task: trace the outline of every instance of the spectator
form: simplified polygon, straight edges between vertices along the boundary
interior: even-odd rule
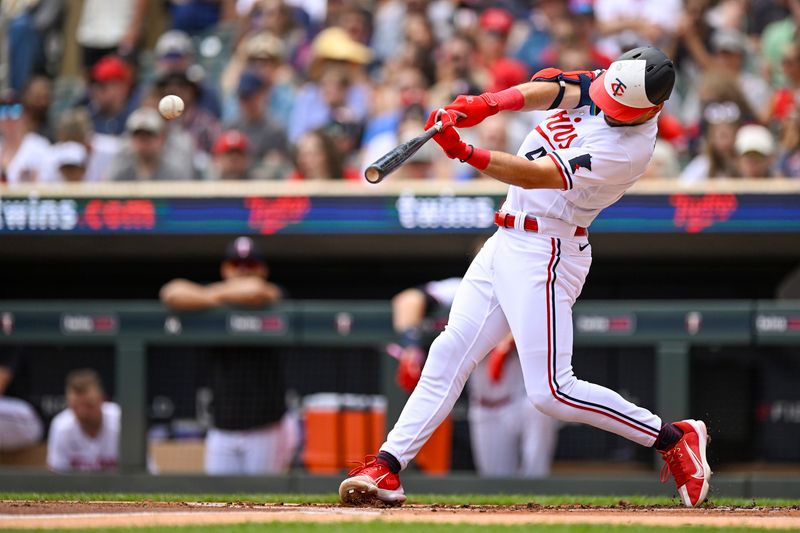
[[[468,383],[470,432],[474,462],[479,475],[492,477],[503,476],[544,477],[549,474],[556,444],[558,425],[554,419],[539,412],[527,398],[520,365],[513,341],[510,336],[481,361],[473,371]],[[422,347],[423,320],[434,312],[450,308],[462,278],[449,278],[402,291],[392,299],[393,326],[399,337],[399,349],[391,348],[400,362],[397,375],[398,383],[408,392],[414,389],[424,366],[425,354]]]
[[[110,179],[114,181],[141,181],[186,180],[195,179],[194,168],[186,162],[192,160],[192,153],[181,152],[182,146],[175,141],[173,136],[167,136],[165,129],[165,123],[157,111],[151,108],[140,108],[130,115],[126,124],[128,136],[111,165]]]
[[[735,30],[719,30],[712,36],[712,49],[714,53],[708,68],[720,70],[736,79],[740,90],[747,100],[750,108],[756,111],[759,121],[766,121],[769,111],[768,107],[763,104],[771,100],[771,91],[766,82],[759,76],[745,70],[745,63],[747,47],[747,36]]]
[[[361,177],[355,168],[345,166],[333,140],[324,130],[318,129],[304,133],[297,144],[295,158],[295,170],[289,175],[288,180],[338,180],[345,179],[353,181],[360,181]]]
[[[499,91],[528,80],[528,71],[524,64],[517,60],[506,56],[509,33],[514,22],[512,14],[505,9],[492,7],[486,10],[480,15],[477,43],[477,50],[483,72],[478,71],[479,82],[485,90],[493,91]]]
[[[292,414],[286,408],[285,397],[286,391],[283,365],[279,355],[266,353],[264,347],[246,347],[212,348],[213,427],[209,430],[206,438],[205,461],[206,472],[213,475],[260,475],[281,473],[288,468],[298,442],[296,425]],[[262,252],[249,237],[240,237],[228,245],[221,267],[222,281],[203,286],[184,279],[173,279],[160,290],[161,301],[175,311],[192,311],[215,308],[225,305],[245,307],[261,307],[279,302],[283,296],[281,290],[268,280],[269,271]]]
[[[535,72],[552,64],[543,64],[541,55],[549,47],[552,42],[551,28],[557,20],[569,17],[568,2],[561,0],[538,0],[535,9],[531,9],[529,18],[526,22],[528,27],[528,33],[514,55],[519,60],[528,66],[530,73]]]
[[[362,122],[366,117],[370,91],[365,79],[364,67],[370,60],[372,55],[370,49],[352,39],[343,29],[334,27],[322,31],[315,39],[312,45],[314,59],[309,69],[310,81],[301,88],[297,95],[289,124],[288,135],[290,141],[295,144],[303,133],[312,129],[324,126],[335,119],[341,122],[345,118],[350,122]],[[325,78],[326,90],[324,90],[322,78]]]
[[[774,86],[781,86],[785,82],[781,66],[782,55],[787,46],[791,44],[795,39],[800,18],[800,0],[786,0],[790,15],[780,20],[768,24],[761,35],[760,50],[769,72],[769,78]]]
[[[668,47],[677,31],[683,8],[681,0],[595,0],[594,7],[598,31],[605,37],[598,42],[599,49],[608,57],[616,57],[623,51],[640,46],[650,44],[661,48]]]
[[[228,124],[228,128],[236,130],[243,133],[249,141],[249,155],[252,161],[261,168],[261,172],[267,179],[276,179],[285,177],[289,156],[287,142],[284,131],[269,119],[266,109],[268,87],[264,80],[254,73],[246,70],[241,77],[237,91],[240,115],[238,119]]]
[[[662,139],[657,139],[652,158],[643,176],[643,179],[676,178],[680,175],[680,167],[678,154],[674,147],[669,142]]]
[[[48,140],[33,130],[33,121],[29,112],[23,104],[10,96],[0,99],[0,182],[6,182],[10,184],[31,183],[40,180],[44,171],[50,145]]]
[[[59,120],[57,131],[57,146],[64,143],[78,143],[83,146],[86,156],[83,181],[94,182],[107,180],[109,171],[113,160],[120,148],[120,139],[115,136],[93,133],[90,116],[85,108],[74,108],[63,113]],[[56,164],[48,164],[42,179],[43,182],[60,182],[63,177]],[[72,154],[77,153],[72,148]]]
[[[236,15],[235,6],[235,0],[169,0],[168,10],[173,29],[179,30],[191,35],[201,35],[212,29],[221,22],[234,20]]]
[[[14,451],[34,445],[42,438],[42,423],[37,413],[31,404],[20,398],[19,389],[14,380],[19,364],[19,358],[16,354],[9,352],[5,346],[0,355],[0,452]]]
[[[437,108],[447,104],[461,94],[477,94],[481,92],[472,70],[472,62],[476,53],[474,43],[466,35],[456,35],[451,39],[444,42],[438,51],[436,81],[429,91],[429,100],[431,107]]]
[[[739,176],[743,178],[764,178],[773,176],[773,166],[776,147],[771,133],[766,127],[752,124],[743,126],[736,133],[735,147],[737,158],[736,162]]]
[[[259,76],[267,84],[267,103],[266,110],[268,118],[285,130],[288,123],[296,91],[294,70],[285,62],[285,47],[279,39],[270,33],[262,32],[251,36],[242,42],[222,75],[221,86],[226,99],[225,104],[225,113],[226,123],[236,119],[239,113],[236,92],[243,71],[248,70]]]
[[[696,183],[710,178],[725,177],[735,177],[737,173],[735,163],[737,158],[735,148],[736,135],[740,124],[741,114],[737,105],[732,102],[709,103],[704,112],[705,132],[703,139],[703,151],[690,162],[681,174],[681,180],[685,183]]]
[[[235,130],[226,130],[217,140],[213,148],[213,157],[211,173],[212,179],[225,180],[243,180],[252,179],[249,170],[251,165],[249,153],[249,142],[245,135]]]
[[[147,0],[117,0],[110,2],[106,0],[84,0],[76,34],[76,38],[82,49],[84,69],[91,70],[103,58],[111,54],[117,54],[123,57],[133,57],[143,28],[147,4]]]
[[[10,1],[0,2],[0,21],[8,21],[3,24],[7,29],[1,33],[0,48],[0,64],[7,65],[8,87],[17,94],[21,94],[34,75],[43,72],[53,72],[58,69],[60,56],[57,51],[47,46],[50,35],[58,33],[63,6],[61,2],[34,0]],[[7,49],[8,57],[4,57]]]
[[[255,2],[250,13],[251,31],[256,34],[265,33],[275,36],[282,43],[284,60],[297,69],[304,65],[301,55],[308,39],[307,27],[316,25],[312,22],[310,25],[308,19],[313,14],[303,9],[298,0],[293,0],[290,4],[283,0],[262,0]],[[319,2],[322,6],[324,10],[324,2]]]
[[[795,109],[781,124],[780,153],[777,167],[779,176],[795,178],[800,177],[800,124],[799,115]]]
[[[116,469],[118,463],[121,414],[120,406],[106,400],[101,380],[95,371],[90,369],[72,370],[66,377],[66,396],[67,408],[55,416],[51,422],[48,437],[47,464],[51,470],[62,473],[73,472],[102,472]]]
[[[800,92],[800,43],[794,43],[787,46],[783,53],[781,64],[785,79],[785,86],[777,90],[774,94],[771,107],[770,117],[774,119],[783,120],[795,114],[797,109],[797,99]]]
[[[104,57],[92,67],[89,94],[88,108],[93,124],[94,131],[101,134],[120,135],[124,132],[126,119],[137,106],[137,98],[133,90],[133,74],[129,65],[119,57],[110,55]]]
[[[162,97],[171,94],[179,96],[184,101],[184,111],[180,117],[172,121],[192,137],[196,148],[206,154],[210,153],[214,141],[222,131],[221,123],[217,117],[200,105],[201,89],[201,80],[190,77],[192,70],[185,72],[171,72],[163,74],[157,81],[157,87]],[[205,163],[200,161],[197,165],[202,168]]]
[[[50,79],[45,76],[39,75],[35,75],[29,81],[21,95],[21,100],[23,105],[28,111],[30,117],[32,130],[49,140],[54,139],[52,125],[50,121],[50,109],[52,102],[52,83]]]
[[[86,172],[88,165],[88,155],[85,145],[72,141],[55,144],[52,151],[53,166],[58,174],[58,181],[63,182],[80,182],[84,181]]]
[[[220,119],[222,113],[220,99],[216,89],[204,78],[202,66],[195,64],[194,46],[190,37],[185,33],[179,30],[170,30],[161,35],[156,43],[154,51],[156,58],[156,74],[160,77],[174,73],[183,74],[192,79],[196,79],[198,88],[198,105]]]

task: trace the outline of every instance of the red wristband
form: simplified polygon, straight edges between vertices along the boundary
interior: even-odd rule
[[[517,89],[513,87],[494,93],[484,93],[482,95],[490,106],[497,106],[499,110],[519,110],[523,108],[525,100],[523,94]]]
[[[485,170],[489,165],[491,157],[491,152],[486,149],[475,147],[473,145],[469,145],[470,153],[461,161],[467,163],[481,171]]]

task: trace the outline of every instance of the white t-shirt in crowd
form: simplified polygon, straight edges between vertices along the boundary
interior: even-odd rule
[[[46,169],[47,163],[50,158],[50,142],[44,137],[36,133],[31,132],[26,134],[15,156],[4,170],[5,178],[8,184],[12,184],[38,182],[41,178]],[[0,143],[0,150],[2,147],[2,143]]]
[[[72,410],[66,409],[60,413],[52,420],[48,439],[47,462],[49,468],[57,472],[66,472],[77,471],[94,472],[115,469],[118,463],[121,410],[118,404],[105,401],[102,407],[103,418],[101,430],[95,438],[91,438],[83,432]]]
[[[128,29],[134,14],[135,0],[85,0],[76,35],[79,44],[85,47],[96,48],[112,48],[118,46]]]

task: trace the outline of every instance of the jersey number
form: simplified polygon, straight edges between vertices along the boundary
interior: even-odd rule
[[[537,159],[546,155],[546,150],[544,147],[540,147],[525,154],[525,157],[529,160],[533,160]]]

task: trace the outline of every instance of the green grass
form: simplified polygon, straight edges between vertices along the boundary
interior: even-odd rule
[[[279,532],[300,533],[416,533],[424,532],[441,533],[447,532],[468,533],[514,533],[534,531],[548,533],[630,533],[642,531],[649,533],[676,533],[680,531],[688,531],[694,533],[712,532],[717,533],[764,533],[765,529],[747,528],[722,528],[679,526],[674,528],[664,527],[598,525],[494,525],[484,526],[464,524],[396,523],[377,522],[343,523],[285,523],[245,524],[217,526],[117,528],[90,529],[92,533],[231,533],[275,533]],[[53,531],[44,529],[36,530],[3,530],[7,532],[29,533],[33,531]],[[76,530],[57,530],[61,531],[78,531]]]
[[[335,494],[199,494],[129,493],[43,493],[21,492],[0,492],[0,500],[69,501],[128,501],[177,502],[189,501],[198,502],[236,502],[262,504],[267,503],[321,504],[332,504],[338,501]],[[474,505],[509,505],[533,503],[548,506],[571,504],[579,504],[602,507],[616,507],[622,504],[644,506],[681,506],[677,497],[647,496],[519,495],[479,495],[475,494],[453,495],[414,494],[409,497],[409,504]],[[709,503],[718,506],[753,507],[783,507],[800,506],[800,500],[776,499],[712,498]]]

